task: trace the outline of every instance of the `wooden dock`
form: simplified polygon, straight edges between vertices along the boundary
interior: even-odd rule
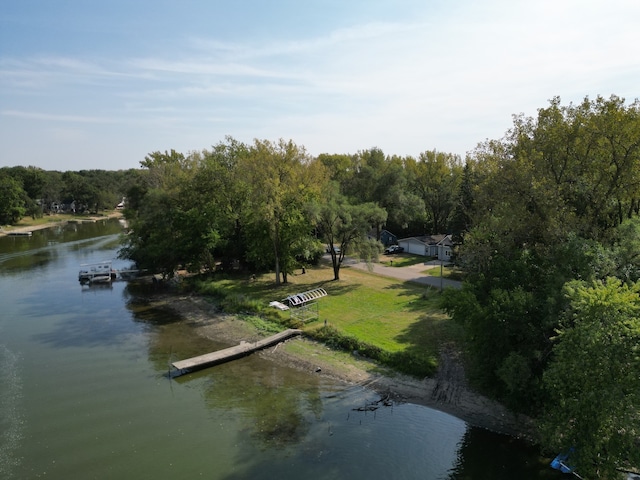
[[[281,342],[296,335],[300,335],[302,331],[298,329],[287,329],[287,330],[255,342],[241,342],[239,345],[214,352],[183,360],[174,362],[171,365],[178,371],[173,373],[174,377],[193,371],[229,361]]]

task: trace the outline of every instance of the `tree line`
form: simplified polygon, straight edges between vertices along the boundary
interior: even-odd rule
[[[462,164],[458,156],[433,151],[422,153],[418,159],[387,156],[377,147],[353,155],[325,154],[313,157],[292,141],[255,140],[250,145],[228,137],[211,148],[185,155],[174,150],[150,153],[141,163],[145,175],[142,182],[128,192],[126,214],[131,222],[133,234],[129,236],[123,254],[145,268],[153,268],[170,276],[179,265],[193,271],[231,268],[239,264],[243,269],[256,271],[268,269],[274,271],[276,283],[286,283],[288,275],[298,268],[314,263],[327,249],[332,258],[335,279],[339,279],[340,267],[347,253],[365,259],[373,258],[381,251],[380,234],[383,228],[393,229],[397,233],[423,234],[448,229],[457,193],[457,184],[462,178]]]
[[[444,306],[454,318],[465,326],[469,371],[475,385],[519,411],[527,412],[540,420],[541,443],[552,452],[571,451],[570,460],[583,478],[619,478],[618,468],[640,465],[640,219],[640,104],[612,96],[563,106],[557,97],[533,119],[518,115],[503,139],[483,142],[466,159],[454,216],[461,227],[457,259],[469,275],[461,291],[445,293]]]
[[[37,218],[47,214],[64,212],[77,213],[95,213],[104,209],[113,209],[122,199],[132,185],[139,183],[138,177],[142,175],[139,169],[132,169],[124,171],[93,170],[71,171],[47,171],[34,166],[0,167],[0,225],[15,224],[26,216]]]

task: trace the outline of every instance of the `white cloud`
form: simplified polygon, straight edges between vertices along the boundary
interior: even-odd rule
[[[95,55],[91,49],[78,48],[75,54],[57,46],[23,55],[0,54],[0,123],[18,121],[27,128],[49,123],[98,128],[105,125],[120,151],[130,144],[151,150],[185,146],[186,150],[205,148],[229,134],[242,138],[290,138],[317,154],[324,151],[351,152],[377,145],[390,154],[413,154],[432,148],[463,154],[485,138],[500,138],[511,125],[511,114],[523,112],[531,116],[551,98],[560,94],[564,103],[599,94],[607,96],[613,93],[632,99],[636,97],[640,63],[635,51],[640,41],[640,31],[635,24],[640,15],[640,1],[613,0],[609,2],[492,0],[484,2],[465,0],[453,3],[422,3],[422,11],[400,21],[402,15],[361,21],[355,16],[342,19],[338,27],[314,28],[315,35],[249,35],[233,41],[213,30],[188,31],[187,27],[172,38],[172,53],[144,48],[154,44],[155,38],[145,38],[116,52]]]
[[[105,124],[109,123],[114,124],[122,121],[122,118],[114,118],[94,116],[74,115],[55,114],[31,111],[5,110],[0,111],[0,116],[10,117],[29,120],[35,120],[47,122],[72,123],[81,123],[85,124],[89,123],[96,124]]]

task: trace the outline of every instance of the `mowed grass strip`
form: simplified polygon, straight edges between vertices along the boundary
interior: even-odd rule
[[[465,273],[461,268],[450,265],[443,266],[445,267],[436,266],[432,268],[424,270],[423,273],[430,276],[435,277],[441,277],[459,281],[463,281],[465,277]]]
[[[439,307],[439,293],[426,287],[383,277],[359,270],[346,267],[341,268],[339,281],[333,281],[333,270],[325,265],[306,269],[306,274],[289,275],[287,284],[276,286],[273,274],[266,274],[253,278],[248,275],[242,278],[234,277],[209,281],[210,291],[227,296],[238,296],[253,304],[268,307],[269,302],[276,300],[280,301],[288,296],[317,288],[324,288],[328,295],[318,300],[319,319],[305,324],[301,328],[308,331],[323,327],[325,322],[342,333],[391,353],[405,352],[438,359],[439,349],[445,344],[458,343],[461,338],[461,328],[450,319]],[[290,312],[282,312],[272,309],[282,318],[288,318]],[[205,294],[208,288],[201,288]]]
[[[423,264],[432,259],[429,257],[422,256],[403,253],[400,254],[384,255],[380,255],[379,262],[383,265],[387,266],[400,267],[404,267],[414,265]]]

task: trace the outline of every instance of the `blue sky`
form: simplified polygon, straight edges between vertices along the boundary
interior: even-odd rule
[[[0,166],[33,165],[49,170],[116,169],[137,168],[148,152],[175,149],[184,153],[209,148],[229,135],[241,141],[291,139],[314,156],[323,153],[353,153],[376,146],[387,154],[412,155],[431,149],[464,155],[482,141],[501,138],[512,125],[513,114],[533,116],[556,95],[565,103],[615,94],[631,102],[640,96],[640,3],[636,0],[461,0],[457,1],[295,0],[250,1],[144,0],[6,0],[0,4]]]

